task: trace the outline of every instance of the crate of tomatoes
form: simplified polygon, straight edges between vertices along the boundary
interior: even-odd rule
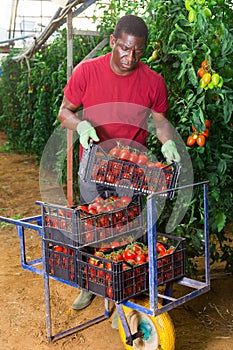
[[[149,287],[149,265],[148,248],[146,243],[142,241],[130,241],[128,237],[125,241],[115,241],[107,245],[103,243],[98,249],[90,247],[84,247],[78,250],[77,255],[77,282],[80,288],[116,302],[121,302],[147,291]],[[156,246],[157,254],[157,280],[159,285],[182,278],[185,273],[185,239],[161,234],[158,238]]]
[[[44,240],[45,251],[46,267],[46,272],[51,275],[55,277],[60,278],[63,280],[71,282],[76,283],[77,270],[77,263],[76,265],[77,255],[77,248],[66,244],[62,242],[58,242],[51,240]]]
[[[79,205],[73,208],[69,208],[47,203],[42,203],[42,222],[44,235],[44,239],[49,240],[59,245],[63,243],[72,247],[78,247],[95,243],[100,241],[107,240],[126,233],[130,234],[135,231],[141,230],[143,226],[142,205],[141,196],[137,195],[132,197],[126,196],[111,196],[105,199],[98,197],[91,203],[84,205]]]
[[[87,151],[83,157],[81,164],[80,163],[79,175],[82,180],[88,182],[93,182],[106,185],[112,187],[116,187],[130,189],[137,193],[148,194],[165,191],[165,192],[160,195],[172,200],[175,192],[170,190],[176,187],[180,171],[181,165],[174,162],[170,164],[151,160],[147,154],[138,151],[128,146],[117,145],[106,153],[100,146],[90,143]]]

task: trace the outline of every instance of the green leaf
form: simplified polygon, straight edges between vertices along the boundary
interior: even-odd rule
[[[220,232],[224,227],[226,223],[226,215],[223,213],[218,213],[216,217],[216,223],[218,232]]]
[[[233,105],[232,101],[226,100],[225,101],[223,108],[224,113],[223,115],[225,123],[228,123],[230,120],[232,116],[233,109]]]
[[[227,165],[225,160],[221,159],[220,160],[217,167],[218,171],[221,175],[225,173],[227,168]]]
[[[195,70],[193,66],[190,66],[188,70],[188,76],[191,83],[194,87],[197,86],[198,82],[197,76]]]

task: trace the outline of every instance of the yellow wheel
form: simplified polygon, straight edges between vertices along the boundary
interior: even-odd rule
[[[123,326],[119,317],[118,318],[118,324],[120,337],[125,347],[125,349],[130,350],[175,350],[175,333],[173,324],[170,317],[167,312],[155,317],[147,315],[143,313],[139,312],[127,307],[123,306],[124,311],[130,328],[131,334],[133,334],[139,331],[143,332],[143,337],[135,339],[132,346],[126,345],[126,338]],[[145,307],[149,308],[149,302],[148,297],[144,299],[140,299],[137,303]]]

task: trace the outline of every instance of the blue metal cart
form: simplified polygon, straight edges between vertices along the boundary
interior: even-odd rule
[[[191,187],[200,186],[203,190],[203,212],[204,216],[203,233],[205,268],[204,280],[200,281],[185,277],[164,284],[163,289],[159,288],[157,280],[157,265],[156,240],[157,236],[156,221],[156,202],[157,198],[162,192],[152,194],[147,197],[147,214],[148,236],[149,266],[149,288],[148,292],[138,297],[115,304],[119,317],[118,325],[121,339],[126,349],[133,349],[138,350],[142,349],[151,350],[159,349],[168,350],[173,350],[175,347],[175,339],[173,325],[169,317],[168,312],[174,308],[210,290],[209,236],[208,213],[208,182],[199,183],[175,188],[176,192]],[[19,220],[12,219],[0,216],[0,220],[16,226],[20,242],[20,252],[22,268],[42,276],[44,281],[44,293],[46,309],[46,325],[48,342],[71,334],[103,320],[107,319],[110,315],[109,300],[103,297],[103,314],[89,321],[77,326],[56,334],[52,334],[52,329],[49,280],[52,279],[71,286],[75,288],[80,288],[77,284],[52,275],[47,273],[45,251],[45,244],[43,239],[44,231],[42,223],[42,216],[35,216]],[[25,232],[28,229],[36,231],[41,238],[42,252],[42,257],[28,261],[26,257]],[[175,284],[185,290],[181,296],[173,296],[173,288]]]

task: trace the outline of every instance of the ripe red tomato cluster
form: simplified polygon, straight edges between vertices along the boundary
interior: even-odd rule
[[[124,146],[126,147],[121,146],[119,144],[113,148],[109,151],[109,155],[123,161],[128,161],[136,164],[143,165],[147,163],[148,162],[148,158],[146,154],[144,153],[139,153],[135,150],[129,149],[131,148]]]
[[[95,215],[112,211],[116,209],[123,208],[127,207],[131,202],[131,197],[127,196],[118,197],[116,196],[109,196],[111,197],[105,199],[101,197],[97,197],[92,203],[85,205],[78,205],[75,210],[82,210],[80,211],[85,213],[84,214],[88,213],[92,215]]]
[[[57,273],[56,268],[59,267],[59,272],[63,271],[61,269],[65,270],[64,271],[64,276],[67,276],[67,272],[69,271],[69,275],[68,280],[70,281],[74,281],[75,279],[75,266],[74,249],[66,247],[67,246],[57,245],[52,246],[54,247],[49,247],[49,252],[48,263],[49,269],[51,274],[56,276],[59,277],[63,277]]]
[[[98,152],[96,154],[96,160],[92,170],[91,179],[99,183],[105,183],[116,186],[122,186],[143,192],[147,192],[148,193],[158,191],[166,190],[170,184],[172,177],[172,166],[171,169],[171,173],[166,173],[160,170],[167,166],[166,163],[150,161],[145,153],[138,153],[138,151],[132,148],[122,147],[118,145],[111,149],[109,152],[110,159],[108,159],[102,154]]]
[[[127,232],[140,227],[140,201],[130,201],[132,200],[129,196],[115,197],[117,196],[112,196],[104,200],[102,197],[98,197],[92,204],[77,207],[80,213],[81,220],[80,225],[80,229],[81,243],[87,244],[96,241],[102,240],[109,237]]]
[[[88,260],[88,267],[85,271],[87,279],[102,285],[106,286],[106,296],[113,300],[114,295],[113,280],[115,276],[114,271],[114,264],[118,263],[122,263],[122,271],[117,267],[118,272],[123,274],[121,281],[122,285],[117,288],[123,290],[124,297],[129,297],[148,289],[148,284],[149,268],[148,247],[144,244],[140,242],[131,242],[125,245],[126,241],[119,242],[115,241],[110,244],[105,244],[97,250],[90,257]],[[173,265],[174,261],[172,260],[171,256],[174,251],[174,247],[170,246],[168,249],[164,244],[157,242],[156,246],[157,254],[158,278],[158,284],[164,283],[173,276],[172,271],[174,267]]]
[[[198,132],[194,126],[192,126],[193,133],[187,138],[187,142],[186,142],[188,146],[192,146],[195,144],[196,144],[201,147],[205,145],[206,140],[209,136],[210,121],[207,119],[205,122],[206,129],[201,133]]]

